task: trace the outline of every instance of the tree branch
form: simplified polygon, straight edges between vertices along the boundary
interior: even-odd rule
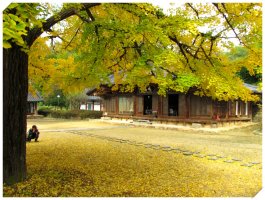
[[[213,4],[217,9],[219,12],[220,13],[221,13],[224,18],[229,26],[232,30],[239,41],[241,45],[242,44],[245,45],[240,38],[236,32],[234,28],[223,11],[219,8],[218,3],[213,3]],[[224,4],[221,5],[224,7],[225,11],[226,9],[226,7],[225,9]]]
[[[52,26],[61,21],[68,18],[69,17],[77,14],[77,10],[76,9],[72,7],[72,8],[65,9],[54,15],[46,20],[42,25],[42,27],[35,27],[30,30],[29,29],[28,35],[26,39],[26,41],[29,47],[33,44],[34,41],[44,32],[50,29]],[[90,8],[93,7],[100,5],[100,3],[84,3],[83,6],[85,10]]]
[[[136,43],[138,42],[134,42],[134,46],[133,46],[136,50],[140,57],[141,56],[142,56],[141,48],[141,44],[140,46]]]
[[[176,37],[169,36],[169,39],[175,42],[179,47],[181,52],[185,58],[187,63],[189,63],[189,60],[187,56],[184,51],[184,49],[183,49],[181,44],[177,39]]]
[[[172,72],[169,70],[161,66],[159,66],[159,68],[169,73],[170,74],[171,74],[176,77],[178,77],[177,74],[176,74],[173,72]]]
[[[197,57],[197,53],[198,55],[199,50],[201,47],[205,40],[205,38],[202,38],[202,39],[199,46],[196,51],[194,55],[194,57],[198,58]],[[202,33],[199,35],[203,36]]]
[[[195,38],[192,43],[193,46],[195,44],[197,39],[200,35],[201,34],[197,34]]]
[[[193,7],[191,3],[187,3],[188,6],[195,12],[198,19],[199,19],[199,12]]]
[[[195,72],[193,68],[191,66],[189,62],[189,60],[184,50],[183,45],[179,40],[178,42],[178,39],[176,37],[168,36],[170,40],[174,41],[178,46],[180,50],[186,61],[186,63],[191,71],[194,72]]]
[[[209,56],[207,54],[202,46],[199,48],[201,48],[206,58],[210,63],[214,68],[214,65],[211,60]]]
[[[64,49],[68,49],[67,48],[72,42],[74,38],[75,38],[79,31],[83,23],[82,23],[76,31],[74,35],[71,39],[69,43],[66,45]]]
[[[88,19],[82,16],[77,12],[79,11],[75,11],[75,15],[79,17],[82,21],[89,23],[92,21],[89,17]]]
[[[91,12],[88,8],[85,7],[86,12],[90,18],[92,20],[90,21],[95,21],[95,19]]]

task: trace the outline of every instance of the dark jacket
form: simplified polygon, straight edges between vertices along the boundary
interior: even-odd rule
[[[37,128],[34,132],[33,129],[30,129],[28,132],[28,138],[33,139],[37,137],[39,133],[38,129]]]

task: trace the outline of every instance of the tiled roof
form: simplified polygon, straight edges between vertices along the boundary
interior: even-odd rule
[[[91,95],[95,90],[96,92],[96,88],[87,88],[86,91],[86,95]]]
[[[94,88],[87,88],[85,93],[88,95],[91,95],[95,90],[96,92],[96,87],[92,87]],[[114,75],[112,74],[110,75],[109,76],[109,81],[112,85],[113,84],[115,83],[114,79]]]
[[[36,102],[43,101],[43,99],[37,91],[35,94],[31,94],[29,91],[27,99],[28,102]]]
[[[101,101],[102,100],[101,97],[97,96],[88,96],[88,100],[93,101]]]
[[[262,91],[258,90],[258,86],[250,84],[244,83],[244,86],[250,90],[254,93],[262,93],[260,92]]]
[[[258,86],[246,83],[244,83],[244,86],[250,90],[254,93],[258,93],[260,94],[262,93],[259,89],[258,91]],[[96,92],[96,88],[95,87],[93,88],[88,88],[86,92],[87,95],[91,95],[95,90]],[[116,83],[114,81],[114,75],[112,74],[113,75],[109,75],[109,80],[111,84],[112,84]]]

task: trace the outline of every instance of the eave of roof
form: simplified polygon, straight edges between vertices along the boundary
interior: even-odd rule
[[[88,99],[90,101],[100,101],[103,99],[101,97],[97,96],[88,96],[87,100]]]
[[[263,92],[259,90],[258,91],[258,86],[246,83],[244,83],[244,86],[250,90],[254,93],[260,94]]]
[[[96,91],[96,88],[88,88],[86,92],[86,95],[90,96],[91,95]]]
[[[250,90],[252,92],[256,94],[260,94],[263,92],[258,89],[258,86],[246,83],[244,83],[244,86]],[[92,88],[88,88],[86,93],[88,96],[93,94],[97,89],[96,87]],[[114,75],[112,74],[110,75],[109,76],[109,80],[111,84],[114,84],[115,83],[114,79]],[[100,84],[103,85],[105,84]]]
[[[30,102],[38,102],[43,101],[43,99],[37,91],[35,94],[31,94],[29,91],[27,98],[27,101]]]

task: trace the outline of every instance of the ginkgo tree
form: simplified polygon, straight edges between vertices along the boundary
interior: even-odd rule
[[[16,3],[11,3],[3,12],[3,96],[3,178],[4,182],[8,184],[24,180],[26,177],[26,113],[27,103],[28,81],[28,63],[29,59],[28,52],[34,42],[44,31],[48,31],[57,23],[73,15],[78,15],[86,21],[92,21],[89,15],[91,7],[100,5],[98,3],[76,4],[72,4],[65,6],[58,11],[54,10],[51,12],[48,4]],[[85,17],[83,12],[81,17],[79,13],[83,11],[87,12]]]
[[[52,73],[55,77],[50,79],[50,85],[54,85],[59,78],[63,83],[59,86],[69,92],[86,87],[99,85],[102,81],[107,82],[109,74],[115,74],[115,84],[112,89],[122,89],[126,91],[133,91],[137,86],[144,91],[151,82],[158,85],[160,94],[165,94],[169,89],[179,92],[188,92],[192,87],[196,87],[196,94],[208,96],[221,100],[229,100],[240,98],[244,101],[258,99],[244,87],[242,81],[236,74],[244,64],[252,73],[254,68],[261,65],[261,22],[261,8],[259,4],[207,4],[197,5],[187,4],[168,15],[163,14],[159,9],[146,4],[105,4],[98,7],[93,7],[91,11],[95,20],[89,24],[82,22],[81,18],[73,17],[68,19],[63,33],[57,33],[52,37],[57,37],[62,40],[56,47],[61,54],[68,55],[67,59],[72,59],[66,67],[61,59],[60,78],[57,73]],[[244,58],[231,60],[226,52],[233,52],[237,48],[229,39],[236,39],[248,52]],[[238,15],[233,9],[243,13]],[[248,13],[252,13],[251,21]]]
[[[26,100],[29,80],[31,84],[41,86],[43,90],[47,92],[54,86],[69,92],[109,82],[109,75],[114,73],[115,81],[113,90],[133,91],[137,87],[144,91],[149,84],[156,84],[159,89],[159,94],[164,94],[169,90],[180,92],[187,92],[192,88],[196,88],[195,94],[207,96],[220,100],[241,99],[245,101],[252,100],[257,100],[257,97],[244,87],[243,83],[236,74],[241,68],[243,63],[251,71],[261,65],[262,9],[259,3],[239,3],[185,4],[174,10],[169,14],[164,14],[162,10],[150,4],[125,3],[121,4],[107,3],[87,3],[85,4],[65,4],[60,8],[55,8],[47,4],[11,4],[4,12],[4,117],[4,181],[10,183],[22,180],[26,177],[25,152],[26,110]],[[230,59],[225,51],[233,51],[235,45],[231,42],[231,38],[235,38],[241,46],[247,49],[247,56],[240,59]],[[45,39],[39,36],[44,32],[48,33]],[[51,41],[51,45],[47,45],[47,38]]]

